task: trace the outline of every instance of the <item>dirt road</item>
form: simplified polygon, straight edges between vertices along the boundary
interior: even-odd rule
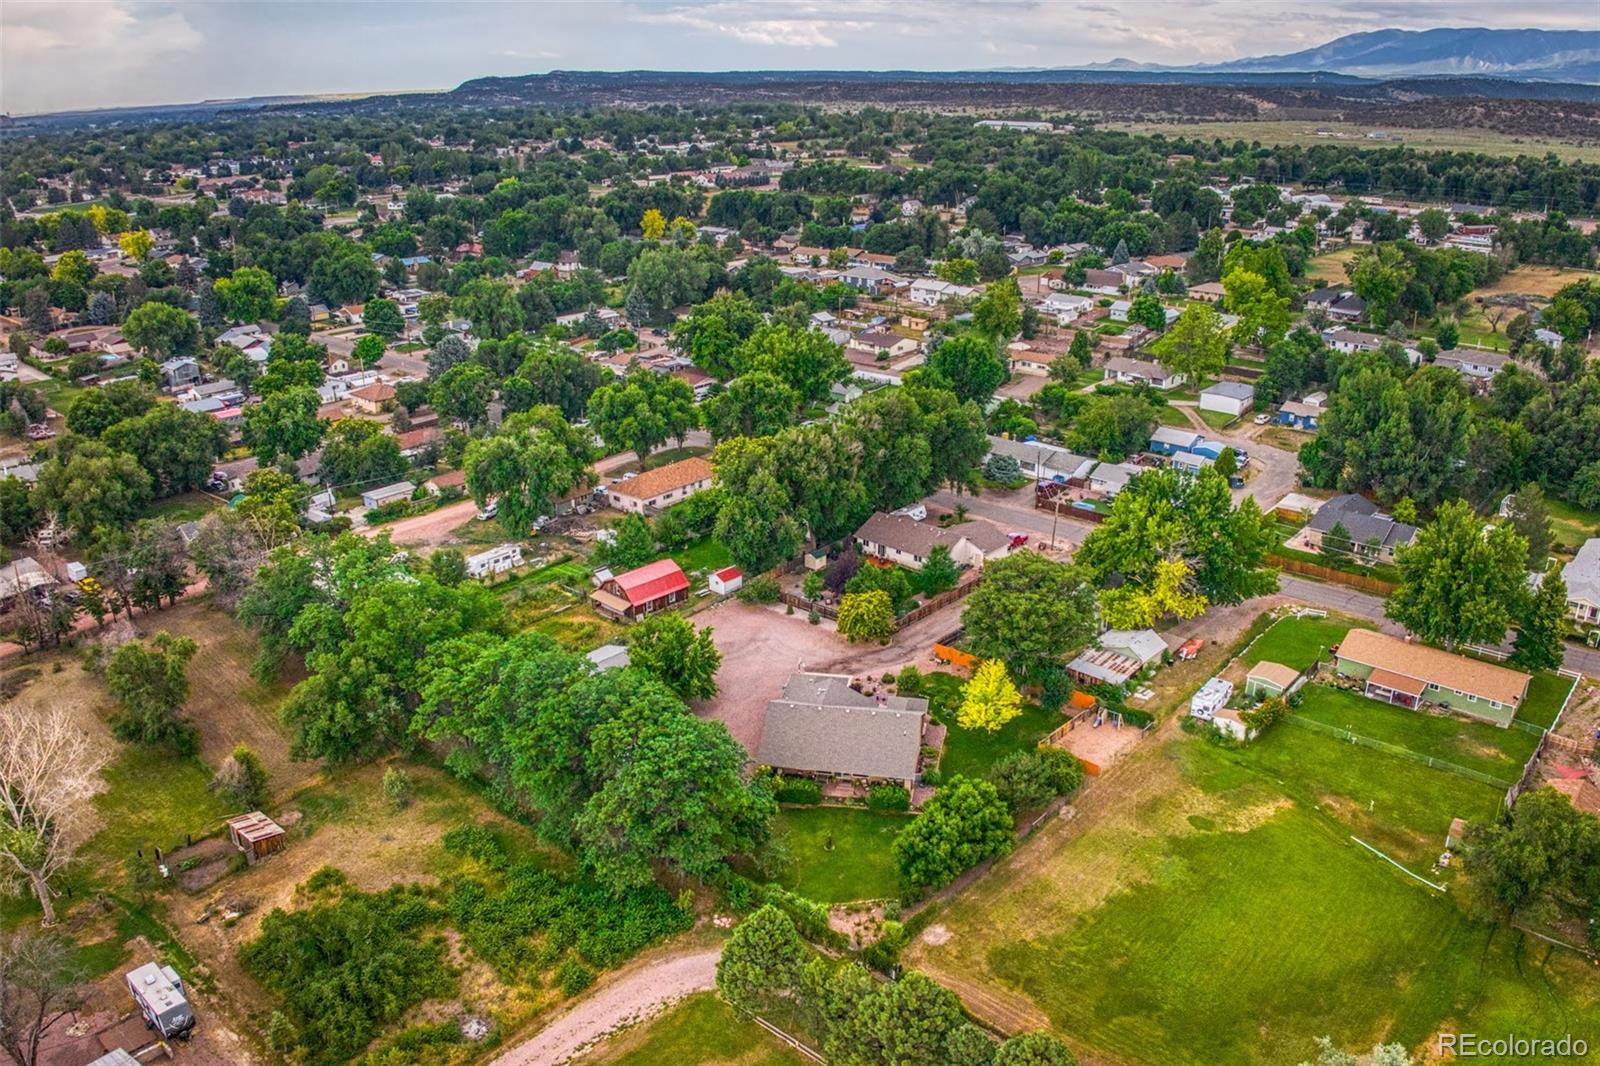
[[[495,1059],[492,1066],[558,1066],[617,1028],[647,1018],[691,994],[714,988],[715,968],[722,949],[717,947],[652,961],[617,978],[576,1003],[537,1034]]]
[[[364,527],[359,532],[372,538],[381,533],[387,533],[394,545],[435,547],[449,542],[455,530],[473,517],[477,510],[477,504],[471,499],[464,499],[424,514],[377,526]]]

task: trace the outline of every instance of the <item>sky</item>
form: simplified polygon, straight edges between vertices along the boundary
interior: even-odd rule
[[[473,77],[571,70],[888,69],[959,70],[1011,67],[1066,67],[1126,58],[1145,63],[1190,64],[1301,50],[1351,32],[1387,28],[1421,29],[1442,26],[1596,29],[1596,0],[1176,0],[553,0],[518,2],[487,0],[208,0],[192,3],[149,0],[0,0],[0,110],[11,114],[258,96],[447,89]]]

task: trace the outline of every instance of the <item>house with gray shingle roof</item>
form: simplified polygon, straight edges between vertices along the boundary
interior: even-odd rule
[[[936,522],[914,520],[909,516],[876,512],[854,534],[864,554],[891,561],[915,570],[922,569],[934,547],[943,545],[949,548],[952,560],[959,566],[982,566],[988,560],[1006,557],[1012,548],[1012,537],[996,526],[980,521],[965,521],[941,528]]]
[[[833,779],[896,783],[910,790],[914,786],[928,717],[928,701],[922,697],[868,696],[851,688],[848,676],[798,672],[791,675],[781,695],[768,703],[760,740],[755,751],[755,761],[782,772]]]
[[[1572,617],[1580,623],[1591,624],[1600,621],[1600,538],[1588,538],[1573,559],[1563,567],[1562,576],[1568,592],[1568,610]]]
[[[1336,497],[1326,502],[1306,525],[1306,540],[1308,545],[1319,550],[1332,550],[1383,562],[1394,562],[1396,548],[1412,543],[1417,531],[1414,526],[1396,521],[1390,516],[1380,512],[1374,502],[1362,496],[1351,494]],[[1350,543],[1331,543],[1324,547],[1324,537],[1341,524],[1349,535]]]

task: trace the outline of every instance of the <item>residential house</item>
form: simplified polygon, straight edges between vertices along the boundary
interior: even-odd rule
[[[612,669],[619,669],[630,665],[630,659],[626,646],[618,644],[607,644],[588,652],[586,656],[595,672],[601,672]]]
[[[459,491],[464,492],[466,487],[465,482],[466,475],[464,469],[457,469],[438,474],[424,482],[424,490],[431,496],[438,497],[449,491]]]
[[[1095,463],[1094,459],[1077,455],[1065,448],[1036,441],[1017,441],[990,435],[988,439],[991,454],[1008,455],[1017,460],[1024,474],[1038,481],[1064,481],[1087,478]]]
[[[715,378],[693,366],[678,367],[670,371],[671,376],[685,382],[691,389],[696,402],[706,399],[711,393],[716,384]]]
[[[1127,276],[1116,270],[1090,269],[1085,272],[1085,280],[1082,287],[1087,291],[1101,295],[1115,296],[1121,293],[1127,281]]]
[[[949,549],[952,560],[959,566],[980,567],[987,561],[1008,556],[1013,548],[1013,537],[987,522],[967,521],[941,528],[937,523],[918,521],[906,515],[891,514],[879,511],[874,514],[853,534],[862,552],[872,557],[891,561],[914,570],[923,569],[933,548],[942,545]]]
[[[1225,290],[1219,282],[1206,282],[1187,287],[1187,296],[1191,299],[1214,304],[1219,303],[1225,298]]]
[[[854,267],[841,273],[838,280],[850,287],[874,296],[882,295],[893,289],[897,280],[895,276],[875,266]]]
[[[1111,321],[1127,322],[1131,311],[1131,301],[1124,299],[1115,300],[1110,306],[1108,312]]]
[[[768,703],[754,761],[787,774],[798,774],[830,780],[898,784],[909,791],[915,786],[928,718],[928,701],[922,697],[868,696],[853,689],[847,676],[795,672],[788,680],[781,695]]]
[[[1090,298],[1067,292],[1057,291],[1049,294],[1039,304],[1037,308],[1041,315],[1054,318],[1058,326],[1066,326],[1076,321],[1080,317],[1094,308],[1094,302]]]
[[[416,486],[408,480],[368,490],[362,493],[361,499],[364,506],[370,509],[410,499],[415,492]]]
[[[702,457],[692,457],[628,477],[611,485],[607,489],[607,500],[613,508],[638,514],[649,514],[666,508],[710,487],[712,482],[712,465]]]
[[[159,367],[163,387],[172,392],[182,391],[201,380],[202,376],[201,367],[197,360],[191,357],[179,357],[166,360]]]
[[[1396,548],[1411,544],[1417,532],[1416,527],[1395,520],[1389,515],[1379,512],[1376,504],[1362,495],[1346,494],[1329,500],[1319,508],[1305,528],[1304,537],[1309,548],[1316,550],[1333,550],[1353,554],[1375,562],[1390,563],[1394,561]],[[1349,535],[1350,544],[1327,540],[1336,526],[1342,526]]]
[[[1114,498],[1128,483],[1132,478],[1142,472],[1144,468],[1130,463],[1120,463],[1100,462],[1094,467],[1089,476],[1089,488],[1107,498]]]
[[[1314,290],[1305,297],[1305,305],[1307,309],[1319,308],[1325,311],[1332,320],[1343,322],[1351,322],[1358,321],[1364,316],[1366,307],[1365,301],[1350,291],[1332,287]]]
[[[399,446],[401,455],[409,459],[422,454],[428,448],[441,440],[441,432],[437,426],[413,427],[415,428],[396,434],[396,440]]]
[[[394,387],[380,381],[375,382],[350,391],[347,398],[351,406],[365,414],[374,415],[380,414],[385,405],[393,402],[396,394]]]
[[[1582,545],[1574,558],[1563,567],[1562,575],[1568,591],[1568,612],[1575,621],[1584,625],[1600,624],[1600,538],[1589,538]]]
[[[1358,352],[1379,350],[1383,345],[1389,342],[1389,338],[1381,335],[1340,328],[1324,330],[1322,337],[1325,344],[1337,351],[1348,354]],[[1406,346],[1404,350],[1410,365],[1415,366],[1421,362],[1421,352],[1412,347]]]
[[[1169,456],[1179,453],[1193,453],[1207,439],[1203,434],[1187,429],[1159,425],[1150,436],[1149,451],[1162,455]]]
[[[886,330],[866,330],[851,337],[848,343],[848,347],[873,354],[877,358],[891,360],[916,351],[919,345],[915,340]]]
[[[522,547],[518,543],[504,543],[487,550],[467,556],[465,560],[468,576],[475,578],[481,578],[491,574],[501,573],[523,565]]]
[[[1163,639],[1151,629],[1138,630],[1109,630],[1100,635],[1095,648],[1086,649],[1067,664],[1068,673],[1082,685],[1100,684],[1123,685],[1135,678],[1148,664],[1160,660],[1168,649]]]
[[[0,614],[10,611],[18,604],[22,596],[53,586],[58,582],[35,558],[27,556],[14,558],[0,565]]]
[[[1045,351],[1036,351],[1029,342],[1018,340],[1007,345],[1007,364],[1013,375],[1018,373],[1039,376],[1047,375],[1055,356]]]
[[[621,574],[612,575],[590,593],[590,599],[599,612],[618,620],[632,622],[657,611],[667,609],[688,599],[689,580],[676,562],[669,558],[659,560]]]
[[[1119,356],[1107,359],[1103,366],[1105,380],[1128,384],[1147,384],[1159,390],[1166,391],[1178,388],[1186,382],[1186,375],[1170,371],[1158,362]]]
[[[1336,671],[1340,676],[1364,681],[1363,693],[1370,698],[1413,709],[1432,703],[1507,727],[1525,698],[1532,677],[1525,673],[1374,631],[1353,628],[1334,650]]]
[[[1315,393],[1299,401],[1286,401],[1280,405],[1274,420],[1280,424],[1304,431],[1315,432],[1318,428],[1325,411],[1326,393]]]
[[[1199,408],[1203,411],[1213,411],[1238,417],[1254,406],[1255,387],[1247,383],[1231,381],[1219,381],[1201,390],[1199,394]]]
[[[977,294],[978,289],[971,286],[960,285],[938,279],[920,278],[913,281],[909,287],[908,296],[911,301],[925,306],[934,307],[951,298],[968,298]]]
[[[1512,359],[1508,354],[1491,351],[1461,348],[1440,352],[1435,358],[1435,365],[1454,370],[1466,378],[1481,382],[1488,382]]]

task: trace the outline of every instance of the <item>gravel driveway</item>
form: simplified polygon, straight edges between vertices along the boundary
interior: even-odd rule
[[[721,946],[650,962],[603,986],[571,1006],[537,1034],[493,1060],[492,1066],[559,1066],[615,1029],[647,1018],[691,994],[714,988],[715,969]]]

